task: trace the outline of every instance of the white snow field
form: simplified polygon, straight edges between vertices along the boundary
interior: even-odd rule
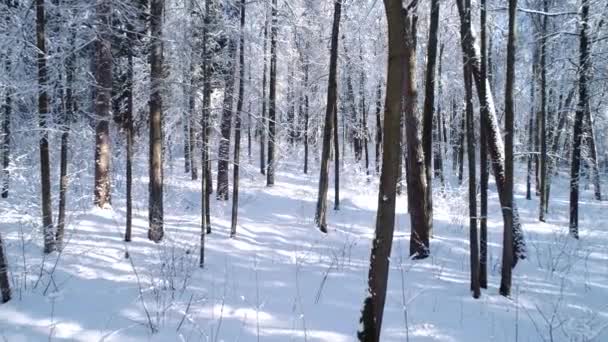
[[[319,171],[314,167],[307,176],[301,173],[301,154],[284,153],[273,188],[265,187],[265,179],[257,170],[257,154],[250,165],[244,152],[237,238],[229,239],[230,201],[221,203],[212,198],[212,234],[206,236],[206,268],[198,268],[200,229],[200,181],[191,181],[183,171],[183,160],[176,159],[165,171],[165,239],[158,245],[147,240],[147,175],[145,153],[138,153],[134,184],[134,227],[132,243],[124,243],[124,161],[118,153],[114,156],[113,210],[92,209],[92,164],[71,164],[70,206],[65,249],[46,256],[42,255],[37,169],[14,166],[10,198],[0,201],[0,226],[7,248],[14,299],[0,307],[0,339],[7,341],[317,341],[343,342],[356,340],[360,311],[366,291],[369,254],[377,204],[377,180],[368,183],[364,174],[357,166],[343,166],[340,211],[333,209],[333,184],[329,193],[329,232],[326,236],[316,229],[313,221]],[[496,194],[491,184],[489,227],[489,286],[476,301],[469,292],[469,257],[466,179],[462,187],[434,185],[435,224],[431,258],[419,261],[408,260],[409,228],[405,194],[398,198],[398,216],[381,341],[530,341],[608,341],[608,202],[594,201],[590,188],[581,192],[580,241],[568,237],[568,179],[565,173],[554,180],[547,224],[537,222],[538,198],[526,201],[523,171],[517,181],[517,199],[528,245],[528,259],[520,262],[514,272],[513,297],[509,299],[499,296],[502,219]],[[26,160],[15,165],[28,165]]]

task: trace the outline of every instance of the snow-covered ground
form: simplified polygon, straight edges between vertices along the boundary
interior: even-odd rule
[[[343,166],[340,211],[329,211],[329,233],[325,235],[316,230],[313,220],[319,171],[314,167],[307,176],[301,173],[301,157],[283,158],[274,188],[267,188],[255,164],[245,166],[242,176],[238,236],[229,239],[230,203],[212,202],[212,234],[206,237],[206,268],[198,268],[198,245],[200,237],[200,181],[192,181],[183,172],[183,161],[177,160],[165,173],[165,240],[157,245],[147,240],[147,187],[145,154],[141,152],[136,170],[133,243],[124,243],[124,187],[122,159],[114,159],[113,210],[92,209],[91,165],[73,166],[66,246],[61,254],[42,255],[37,185],[38,170],[15,169],[10,199],[0,201],[0,229],[7,245],[14,299],[0,308],[0,338],[7,341],[77,340],[84,341],[355,341],[365,289],[377,201],[377,181],[367,182],[364,174],[354,166]],[[421,261],[408,260],[409,219],[407,215],[405,194],[398,199],[398,216],[382,337],[382,341],[608,341],[608,202],[593,201],[590,189],[581,193],[581,239],[577,242],[567,235],[568,217],[567,181],[563,176],[553,183],[550,213],[546,224],[537,222],[538,200],[526,201],[524,184],[518,183],[517,198],[528,244],[528,259],[519,263],[514,273],[513,298],[507,299],[498,295],[502,222],[495,190],[490,193],[489,242],[489,287],[477,301],[470,296],[469,279],[467,187],[448,186],[444,191],[435,183],[435,226],[431,257]],[[329,209],[333,208],[333,186],[329,187]]]

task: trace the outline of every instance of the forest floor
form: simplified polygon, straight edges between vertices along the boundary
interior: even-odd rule
[[[329,234],[321,234],[313,222],[319,169],[302,174],[299,153],[281,160],[274,187],[267,188],[255,165],[258,159],[243,167],[237,238],[229,238],[231,202],[212,202],[212,234],[206,236],[205,269],[197,267],[200,232],[200,181],[191,181],[183,171],[183,161],[177,160],[165,172],[165,240],[158,245],[147,240],[147,186],[145,153],[140,154],[135,172],[133,242],[123,243],[125,208],[122,160],[115,161],[113,188],[113,210],[92,209],[92,164],[73,169],[65,250],[43,257],[40,227],[37,170],[14,169],[11,197],[0,202],[0,229],[7,246],[14,300],[0,307],[0,339],[7,341],[77,340],[82,341],[355,341],[364,297],[377,204],[377,180],[368,181],[357,165],[343,166],[340,211],[329,210]],[[502,219],[495,190],[492,185],[489,200],[489,286],[480,299],[473,299],[469,290],[469,261],[467,187],[452,180],[443,189],[437,180],[434,191],[434,236],[431,242],[432,257],[418,261],[408,260],[409,226],[405,194],[398,198],[398,213],[382,336],[382,341],[608,341],[608,202],[593,201],[590,189],[581,192],[580,241],[568,237],[568,205],[567,180],[564,176],[554,179],[550,210],[546,224],[538,222],[538,197],[525,201],[525,184],[518,182],[516,196],[528,246],[528,256],[514,271],[512,299],[499,296]],[[333,209],[333,185],[330,186],[328,207]]]

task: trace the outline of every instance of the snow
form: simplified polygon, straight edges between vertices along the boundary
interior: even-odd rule
[[[40,230],[36,171],[16,168],[10,199],[0,201],[0,228],[6,242],[14,300],[0,306],[0,337],[8,341],[70,340],[93,341],[355,341],[366,286],[377,199],[378,181],[368,182],[364,172],[352,164],[342,167],[341,211],[328,211],[329,234],[322,234],[315,228],[314,217],[318,169],[302,175],[299,152],[292,152],[289,160],[281,159],[274,188],[266,188],[264,178],[244,155],[237,238],[229,238],[230,202],[212,201],[212,234],[206,236],[206,268],[198,268],[200,184],[182,173],[183,159],[165,169],[165,240],[157,245],[147,240],[147,186],[145,153],[139,153],[134,188],[133,243],[123,243],[125,207],[121,160],[115,158],[112,209],[91,209],[92,182],[85,171],[72,179],[65,249],[44,258]],[[521,261],[514,272],[513,298],[499,297],[502,220],[497,196],[492,185],[489,200],[489,287],[477,301],[469,293],[468,225],[466,179],[463,187],[434,185],[434,237],[431,241],[431,258],[414,262],[408,259],[409,220],[405,195],[398,197],[396,226],[382,336],[382,341],[551,341],[608,341],[608,203],[594,201],[591,189],[581,192],[580,241],[568,237],[567,177],[555,177],[547,223],[537,222],[538,199],[524,200],[525,184],[517,184],[517,201],[529,248],[528,259]],[[330,184],[329,201],[333,200],[333,188]]]

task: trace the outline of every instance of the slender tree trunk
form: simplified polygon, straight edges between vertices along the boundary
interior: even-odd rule
[[[432,0],[430,5],[431,9],[430,18],[430,24],[427,51],[427,61],[425,77],[425,92],[423,112],[422,133],[422,144],[424,156],[425,175],[427,187],[426,198],[426,210],[429,217],[429,231],[432,231],[433,223],[433,216],[432,181],[433,177],[432,172],[433,168],[432,164],[433,156],[433,125],[435,94],[435,77],[437,57],[438,36],[439,14],[440,9],[439,0]]]
[[[306,57],[306,61],[304,67],[304,92],[305,90],[304,99],[304,115],[305,119],[304,126],[304,174],[308,173],[309,146],[309,92],[308,88],[309,76],[309,68],[308,57]]]
[[[164,0],[151,0],[150,14],[151,26],[151,50],[150,55],[151,75],[150,105],[149,162],[149,225],[148,238],[157,243],[161,241],[164,235],[163,190],[163,158],[162,153],[163,147],[162,140],[162,106],[163,58],[162,29],[162,24],[164,8]]]
[[[383,81],[379,80],[376,93],[376,116],[375,153],[375,166],[376,174],[380,174],[381,159],[382,149],[382,124],[381,120],[382,104],[382,82]]]
[[[331,43],[329,75],[328,83],[327,104],[323,129],[323,136],[322,151],[318,195],[315,216],[315,221],[320,230],[325,233],[327,232],[326,211],[327,213],[327,197],[329,178],[329,163],[332,140],[332,135],[337,135],[334,130],[337,126],[337,80],[338,42],[342,0],[335,0],[334,5],[334,12]],[[334,144],[334,151],[336,156],[340,153],[338,144]],[[338,164],[337,157],[334,163]]]
[[[489,173],[487,155],[487,142],[485,129],[485,125],[487,106],[487,101],[481,103],[480,114],[480,170],[480,245],[479,272],[479,284],[481,288],[487,289],[487,223],[488,189]],[[480,66],[481,76],[482,80],[487,78],[487,57],[486,36],[487,0],[481,0],[481,13],[480,20],[481,34],[480,38],[481,42],[481,64]],[[482,86],[479,90],[481,93],[480,97],[486,100],[486,88]]]
[[[573,134],[570,191],[570,221],[569,225],[570,233],[574,238],[579,239],[578,221],[579,191],[582,137],[585,117],[589,108],[589,99],[587,86],[587,82],[589,78],[590,52],[590,45],[588,40],[589,18],[589,0],[582,0],[581,8],[579,44],[579,79],[578,84],[579,100],[575,116]]]
[[[466,131],[467,149],[468,171],[469,199],[469,223],[470,255],[470,288],[474,298],[480,298],[479,255],[477,229],[476,180],[476,171],[474,138],[474,121],[473,114],[471,61],[463,53],[463,69],[465,93],[465,109]],[[471,0],[464,0],[465,19],[461,28],[461,37],[463,45],[467,45],[464,40],[470,39],[467,32],[470,32],[471,20]]]
[[[594,196],[597,201],[601,201],[600,175],[599,170],[597,154],[597,150],[595,141],[595,135],[593,125],[593,120],[591,110],[587,107],[585,115],[584,124],[584,129],[589,156],[589,167],[591,172],[592,182],[594,186]]]
[[[4,115],[2,122],[2,173],[1,198],[7,198],[9,194],[10,170],[9,172],[10,160],[10,148],[11,132],[10,128],[11,124],[12,99],[14,90],[9,86],[7,86],[5,92]],[[5,65],[7,74],[11,73],[11,62],[8,57],[5,61]]]
[[[465,141],[466,133],[465,135],[466,127],[466,106],[463,106],[462,116],[461,117],[459,131],[458,154],[458,183],[462,185],[464,170],[464,161]]]
[[[98,26],[98,39],[96,42],[96,61],[95,65],[96,93],[95,109],[97,122],[96,127],[95,164],[95,205],[101,208],[107,208],[111,203],[111,188],[109,175],[111,151],[109,125],[111,105],[112,75],[112,60],[111,43],[112,35],[110,23],[111,23],[111,2],[108,0],[97,0],[96,11]]]
[[[4,244],[0,233],[0,290],[2,298],[2,303],[8,302],[11,298],[11,292],[8,274],[8,267],[6,258],[4,250]]]
[[[67,59],[65,67],[66,81],[65,97],[63,101],[62,133],[61,138],[60,161],[60,178],[59,203],[56,236],[56,249],[61,250],[62,248],[65,225],[68,179],[67,173],[70,125],[73,118],[73,111],[74,107],[73,100],[73,93],[74,53],[73,51],[74,47],[75,34],[70,40],[71,49],[70,54]]]
[[[452,99],[451,123],[450,128],[451,126],[450,133],[450,141],[452,148],[452,171],[456,172],[458,168],[459,144],[460,126],[459,121],[457,121],[458,115],[458,110],[456,100]]]
[[[36,0],[36,24],[37,46],[38,52],[37,56],[38,76],[38,98],[39,126],[41,131],[41,135],[39,145],[40,159],[42,210],[42,224],[44,239],[44,253],[49,253],[54,250],[54,240],[52,216],[50,169],[48,134],[47,126],[48,106],[49,106],[47,92],[48,80],[46,63],[45,26],[45,15],[44,0]]]
[[[369,159],[368,138],[369,136],[367,122],[367,108],[365,99],[365,95],[366,77],[365,70],[362,69],[360,76],[360,89],[359,87],[360,105],[359,103],[362,122],[361,121],[362,137],[362,146],[364,151],[365,161],[365,168],[368,181],[370,181],[369,177],[370,173],[369,168]],[[360,46],[360,61],[362,66],[364,65],[363,54],[363,50]]]
[[[190,127],[189,112],[184,112],[182,119],[183,132],[184,166],[184,173],[190,173],[190,164],[192,160],[191,154],[190,137],[189,139],[190,133]],[[183,85],[184,92],[187,92],[187,86]]]
[[[338,121],[337,104],[334,104],[333,117],[333,124],[334,132],[333,136],[334,156],[334,210],[339,210],[340,206],[340,197],[339,193],[340,187],[340,158],[338,126]],[[343,115],[342,120],[344,126],[345,121],[346,121]],[[345,145],[346,147],[346,141],[343,140],[343,149]],[[343,150],[343,156],[345,155]]]
[[[362,328],[358,333],[358,340],[368,342],[379,342],[388,281],[390,257],[395,224],[396,190],[398,178],[399,159],[401,158],[401,149],[400,145],[401,135],[400,123],[402,114],[402,103],[405,72],[406,46],[403,36],[405,32],[401,0],[384,0],[388,24],[388,57],[387,84],[385,105],[382,167],[378,197],[378,209],[376,217],[376,228],[370,258],[370,266],[368,278],[368,296],[365,300],[360,321]]]
[[[195,159],[196,159],[195,155],[196,147],[196,135],[197,137],[196,128],[195,101],[195,92],[194,77],[192,76],[190,80],[189,95],[189,111],[188,115],[189,123],[188,125],[189,129],[188,135],[189,133],[189,154],[190,164],[191,180],[198,180],[198,172]],[[191,60],[192,65],[191,68],[191,73],[194,74],[194,64]]]
[[[211,163],[209,159],[210,153],[210,149],[209,142],[212,129],[210,124],[211,114],[211,96],[212,92],[211,83],[211,59],[208,46],[208,29],[211,23],[211,4],[212,0],[205,0],[205,15],[202,42],[202,53],[203,61],[202,65],[203,77],[203,93],[202,106],[201,125],[202,141],[201,166],[202,170],[201,175],[201,236],[200,267],[204,267],[204,233],[211,234],[210,213],[210,195],[212,192]]]
[[[231,222],[231,229],[230,236],[235,238],[236,234],[238,215],[239,178],[240,158],[241,126],[244,95],[245,61],[244,56],[244,46],[245,42],[244,37],[245,15],[245,0],[241,0],[240,9],[240,27],[239,50],[239,83],[237,103],[237,110],[235,120],[235,131],[234,154],[233,179],[233,196]]]
[[[434,177],[440,178],[442,184],[444,184],[443,165],[443,146],[445,147],[442,131],[445,127],[445,119],[443,116],[441,103],[443,98],[442,79],[442,61],[444,46],[442,43],[439,50],[438,71],[437,79],[438,87],[438,99],[436,115],[435,117],[436,139],[434,151],[433,162]]]
[[[542,16],[540,44],[540,68],[541,78],[540,91],[541,103],[539,123],[540,127],[540,141],[541,145],[540,158],[540,190],[539,213],[539,221],[544,222],[547,205],[547,196],[546,192],[547,188],[547,164],[548,160],[547,151],[547,131],[546,127],[547,123],[547,102],[546,85],[547,81],[546,58],[547,51],[546,46],[547,23],[548,19],[547,16]],[[543,0],[543,11],[548,12],[548,0]]]
[[[533,160],[537,157],[532,153],[535,149],[535,138],[534,134],[535,130],[535,91],[535,84],[536,64],[532,62],[532,78],[530,84],[530,100],[531,106],[528,130],[528,146],[527,169],[526,192],[526,199],[531,201],[532,181],[533,173],[532,168]]]
[[[134,103],[134,53],[133,49],[129,47],[128,52],[127,81],[127,101],[126,120],[125,124],[126,130],[126,185],[126,226],[124,239],[127,243],[131,241],[132,229],[132,173],[133,155],[134,133],[134,121],[133,117]],[[132,25],[128,25],[127,39],[131,44],[135,39],[133,32],[134,28]]]
[[[262,88],[262,116],[260,126],[260,171],[262,175],[266,175],[266,167],[265,146],[267,134],[267,102],[266,98],[267,78],[267,60],[268,26],[268,21],[266,18],[264,25],[264,36],[263,65]]]
[[[216,196],[217,200],[227,201],[229,197],[229,158],[233,112],[234,94],[235,73],[237,61],[236,49],[237,41],[233,38],[229,38],[228,45],[228,65],[227,67],[228,73],[225,78],[225,86],[220,131],[221,135],[219,144],[218,159],[217,188]]]
[[[504,203],[501,203],[504,221],[503,238],[503,246],[501,276],[500,294],[504,296],[510,296],[511,290],[512,266],[515,257],[513,253],[513,229],[514,221],[513,180],[513,169],[514,157],[513,153],[514,133],[514,116],[515,112],[513,95],[515,79],[516,32],[517,0],[509,0],[509,28],[507,48],[507,65],[505,89],[505,177],[504,186],[505,198]]]
[[[268,127],[269,131],[268,144],[268,151],[267,180],[267,186],[270,187],[274,185],[275,181],[275,155],[276,133],[276,93],[277,61],[277,34],[278,30],[277,13],[278,9],[277,0],[272,0],[271,23],[271,30],[270,34],[271,38],[270,47],[271,52],[270,63],[270,73],[269,96],[269,118]]]

